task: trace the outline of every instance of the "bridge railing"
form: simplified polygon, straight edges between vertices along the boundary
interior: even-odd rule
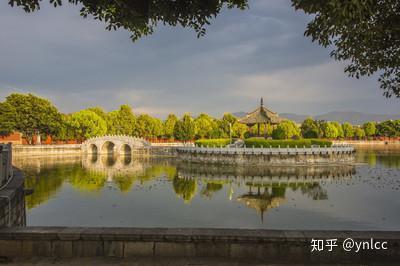
[[[10,144],[0,144],[0,187],[1,187],[11,178],[13,174],[12,161],[12,145]]]

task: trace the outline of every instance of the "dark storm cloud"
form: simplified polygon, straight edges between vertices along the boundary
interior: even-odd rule
[[[215,115],[227,111],[251,110],[257,103],[260,96],[264,96],[271,107],[280,112],[317,113],[340,109],[389,113],[398,112],[398,101],[387,101],[381,95],[374,78],[358,81],[347,78],[343,73],[343,65],[332,61],[328,55],[330,51],[319,47],[302,35],[309,18],[291,8],[289,1],[274,0],[270,1],[250,1],[250,9],[245,11],[235,10],[226,10],[216,18],[208,28],[206,36],[198,39],[193,31],[187,29],[159,26],[154,34],[132,44],[127,31],[109,32],[104,30],[104,24],[90,19],[82,19],[79,15],[79,8],[67,4],[60,8],[55,9],[45,4],[39,12],[28,14],[17,8],[10,8],[5,1],[0,4],[0,22],[2,26],[0,33],[0,98],[14,91],[31,92],[51,99],[62,111],[71,112],[89,106],[98,105],[110,110],[124,103],[132,104],[136,110],[161,115],[171,112],[181,113],[187,111],[194,113],[205,111]]]

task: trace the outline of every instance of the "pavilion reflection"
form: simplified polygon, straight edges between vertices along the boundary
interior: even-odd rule
[[[260,216],[262,223],[264,220],[264,215],[268,210],[276,208],[287,202],[286,195],[287,191],[298,192],[307,197],[313,200],[324,200],[328,199],[328,194],[322,185],[323,183],[341,181],[349,179],[356,173],[355,166],[350,165],[302,166],[270,167],[209,166],[197,164],[178,164],[178,178],[187,184],[191,182],[194,183],[200,180],[203,182],[202,196],[211,197],[225,186],[228,188],[228,196],[230,200],[234,199],[235,187],[239,194],[235,200],[249,208],[254,209]],[[192,185],[185,195],[185,202],[190,202],[194,197],[195,190]],[[247,191],[244,193],[237,188],[246,187]]]
[[[256,212],[261,216],[261,222],[265,221],[264,220],[264,213],[270,209],[276,208],[280,206],[280,204],[286,202],[285,193],[286,189],[285,187],[276,189],[278,188],[257,187],[257,192],[251,192],[251,185],[249,192],[238,197],[237,201],[245,204],[245,206],[256,210]],[[260,191],[263,189],[263,192]]]

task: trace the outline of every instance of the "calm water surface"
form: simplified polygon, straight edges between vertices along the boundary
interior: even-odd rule
[[[305,229],[400,230],[400,149],[367,149],[357,151],[357,159],[354,165],[295,167],[235,167],[203,165],[180,163],[173,159],[141,159],[126,157],[111,157],[15,158],[14,163],[26,172],[26,187],[35,189],[34,194],[26,197],[27,215],[27,225],[80,226],[178,227],[251,228],[286,229]]]

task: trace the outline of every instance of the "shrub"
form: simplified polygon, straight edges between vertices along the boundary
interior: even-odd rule
[[[329,147],[332,145],[332,142],[326,140],[314,139],[309,139],[287,140],[267,140],[263,138],[250,138],[245,140],[245,145],[250,148],[254,146],[254,147],[258,148],[262,147],[266,148],[269,147],[275,148],[279,147],[283,148],[288,147],[292,148],[296,147],[300,148],[304,147],[309,148],[313,145],[318,145],[322,147],[326,146]]]
[[[213,147],[224,147],[230,144],[231,140],[229,139],[200,139],[194,142],[196,146]]]

